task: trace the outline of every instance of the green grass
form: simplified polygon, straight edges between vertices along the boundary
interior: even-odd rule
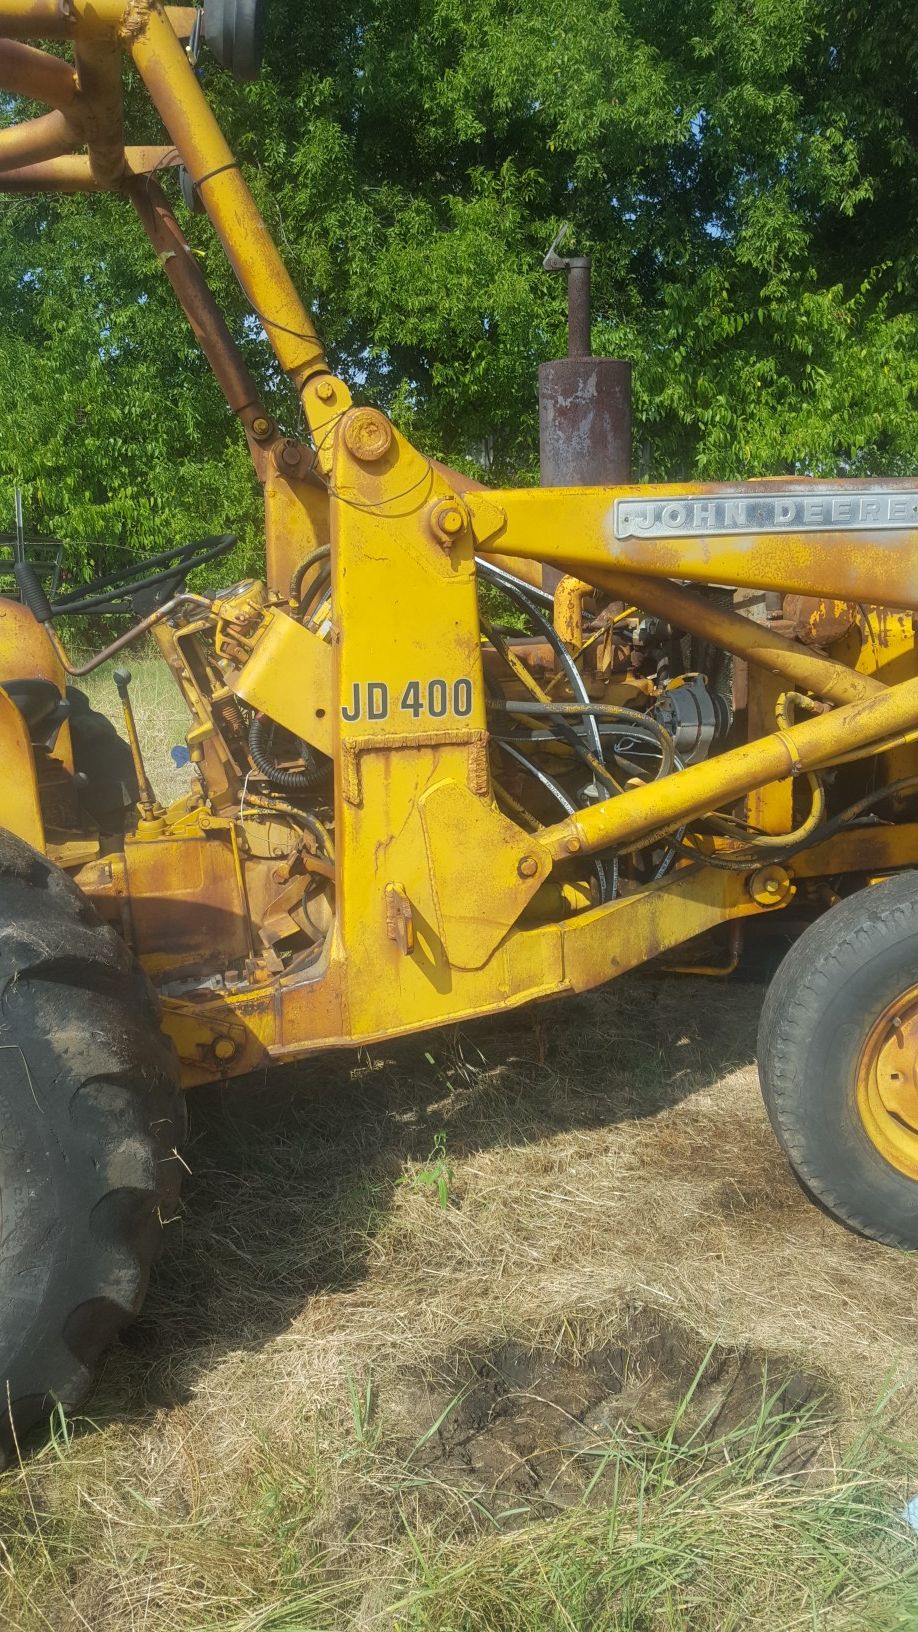
[[[112,678],[115,668],[128,668],[132,675],[131,694],[147,770],[157,796],[166,805],[190,789],[192,773],[188,767],[176,768],[170,752],[172,747],[183,743],[190,716],[174,679],[166,663],[151,655],[137,656],[128,651],[76,683],[86,693],[92,706],[110,718],[123,735],[124,731],[122,706]]]
[[[157,1494],[148,1469],[121,1469],[62,1434],[40,1457],[6,1480],[2,1493],[4,1626],[14,1629],[127,1626],[193,1632],[333,1632],[349,1626],[435,1632],[732,1632],[831,1628],[833,1632],[884,1632],[918,1625],[918,1549],[897,1514],[902,1495],[889,1474],[893,1453],[874,1423],[853,1441],[844,1460],[835,1461],[826,1435],[802,1465],[797,1452],[802,1421],[765,1396],[748,1424],[724,1434],[679,1433],[691,1389],[665,1433],[620,1428],[586,1460],[583,1498],[552,1520],[509,1529],[453,1488],[437,1522],[418,1514],[418,1495],[431,1487],[408,1458],[395,1459],[368,1429],[366,1395],[352,1393],[326,1442],[308,1434],[282,1457],[253,1422],[241,1426],[231,1502],[216,1511],[213,1493],[190,1472],[190,1502],[183,1513]],[[100,1590],[74,1602],[72,1584],[89,1576]]]

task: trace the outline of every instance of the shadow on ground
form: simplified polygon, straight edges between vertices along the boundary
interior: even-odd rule
[[[428,1163],[438,1141],[444,1139],[448,1162],[494,1148],[533,1144],[573,1130],[585,1131],[656,1116],[754,1059],[755,1033],[763,991],[758,964],[754,979],[722,981],[655,975],[628,976],[600,993],[528,1009],[377,1050],[344,1053],[192,1093],[188,1164],[182,1218],[174,1224],[143,1315],[112,1353],[87,1410],[92,1421],[143,1416],[187,1399],[199,1376],[229,1350],[256,1350],[287,1329],[317,1294],[348,1292],[359,1286],[407,1165]]]

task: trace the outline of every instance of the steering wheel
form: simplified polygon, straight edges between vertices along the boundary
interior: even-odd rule
[[[139,615],[145,615],[174,596],[192,571],[226,554],[238,542],[235,534],[214,535],[179,546],[143,560],[132,562],[108,574],[100,576],[63,596],[58,596],[52,605],[53,615],[86,613],[106,608],[110,610],[132,610]]]

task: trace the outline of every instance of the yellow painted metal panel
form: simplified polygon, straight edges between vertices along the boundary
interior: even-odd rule
[[[466,494],[466,501],[474,519],[480,502],[490,528],[490,513],[498,507],[506,517],[502,532],[489,538],[488,548],[507,556],[534,557],[588,579],[590,567],[617,567],[642,574],[918,608],[918,519],[913,501],[918,484],[910,479],[822,483],[784,478],[743,484],[692,484],[607,488],[538,488]],[[782,527],[754,532],[702,532],[664,536],[616,536],[614,525],[615,504],[627,500],[639,506],[671,500],[673,514],[681,514],[682,501],[699,501],[711,506],[771,496],[777,492],[798,495],[801,503],[825,500],[849,507],[835,529],[793,531]],[[900,496],[902,519],[880,529],[871,525],[867,508],[879,492]],[[847,517],[856,511],[865,523],[851,528]]]
[[[268,609],[265,614],[265,626],[248,661],[235,679],[234,688],[241,699],[327,755],[334,753],[335,735],[333,675],[334,659],[330,645],[279,609]]]
[[[550,871],[549,857],[541,846],[533,845],[529,854],[520,857],[520,829],[493,807],[456,782],[444,781],[426,791],[419,803],[436,905],[438,925],[448,961],[457,968],[480,968],[521,914],[521,903],[535,894]],[[471,856],[478,874],[487,880],[485,892],[472,885],[469,878]]]

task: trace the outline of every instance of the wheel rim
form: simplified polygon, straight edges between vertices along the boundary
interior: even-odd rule
[[[857,1105],[862,1124],[871,1142],[889,1164],[910,1178],[918,1181],[918,987],[912,987],[887,1007],[871,1029],[860,1056],[857,1074]]]

